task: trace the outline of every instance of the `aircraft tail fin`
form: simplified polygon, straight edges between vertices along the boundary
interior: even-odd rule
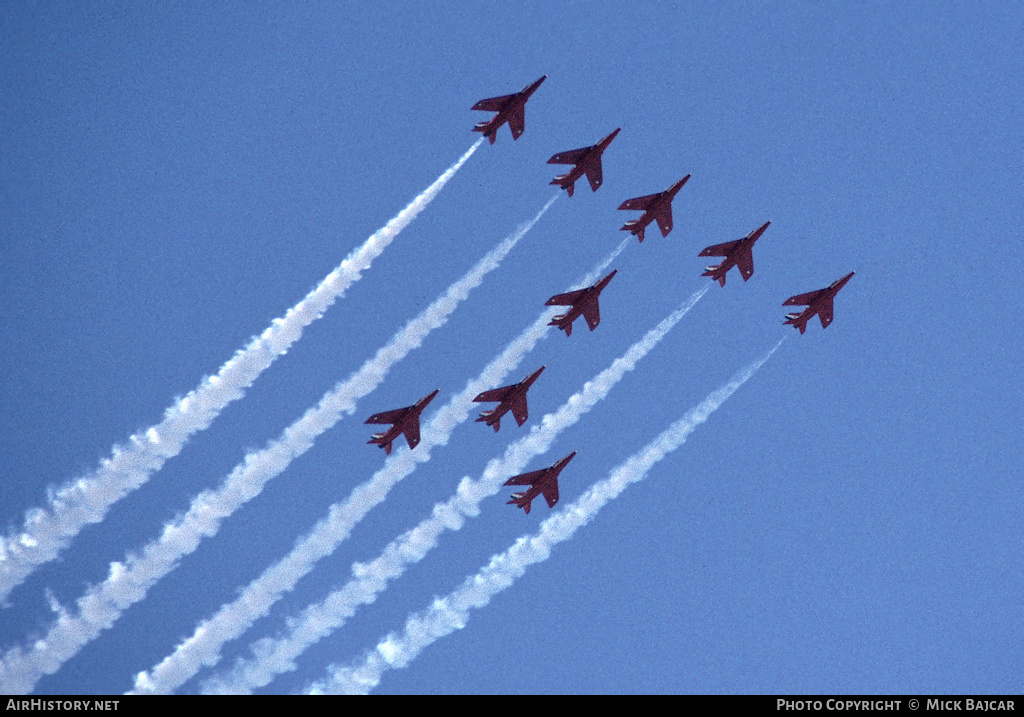
[[[644,242],[644,234],[645,226],[639,226],[639,220],[628,220],[621,229],[629,231],[638,237],[639,242]]]
[[[475,125],[472,131],[483,133],[489,140],[491,144],[494,144],[496,139],[496,129],[489,132],[486,130],[491,121],[481,121]]]
[[[391,441],[384,442],[383,440],[386,435],[386,431],[382,433],[378,433],[372,434],[372,438],[366,443],[371,444],[376,444],[385,450],[386,454],[390,455],[392,447]]]
[[[573,196],[574,190],[574,181],[565,182],[569,174],[565,174],[561,175],[557,175],[549,184],[559,186],[567,191],[568,196]]]
[[[529,514],[531,507],[531,501],[525,499],[526,493],[512,493],[512,499],[505,504],[514,504],[518,507],[524,509],[525,513]]]
[[[565,331],[567,336],[571,336],[572,326],[572,322],[564,322],[568,314],[556,315],[549,323],[548,326],[555,326]]]
[[[786,315],[786,320],[783,324],[790,324],[796,326],[799,330],[802,335],[806,330],[807,321],[798,321],[801,315],[800,313],[791,313]]]
[[[705,272],[700,276],[708,276],[719,282],[720,286],[724,287],[725,283],[725,272],[720,272],[721,265],[707,266]]]
[[[492,420],[492,417],[497,409],[483,411],[476,420],[476,422],[485,422],[492,427],[496,433],[500,427],[500,418]]]

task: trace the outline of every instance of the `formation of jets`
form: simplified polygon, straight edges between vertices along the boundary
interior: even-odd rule
[[[603,183],[602,155],[622,129],[618,128],[594,145],[556,153],[548,160],[549,164],[574,165],[566,174],[558,175],[550,182],[573,196],[575,182],[585,175],[594,193]],[[477,123],[472,131],[482,133],[493,145],[499,128],[507,122],[514,141],[525,131],[525,104],[545,79],[545,75],[518,93],[480,100],[471,109],[496,113],[490,120]],[[665,238],[673,229],[672,204],[675,196],[690,178],[689,173],[665,191],[625,200],[617,209],[642,212],[641,217],[626,221],[620,230],[632,232],[642,244],[646,227],[654,221]],[[745,282],[754,274],[752,247],[770,226],[769,221],[739,239],[706,247],[698,256],[723,257],[722,263],[706,267],[704,274],[724,288],[728,271],[736,266]],[[592,286],[552,296],[544,305],[570,307],[566,313],[554,316],[548,325],[557,327],[571,337],[573,322],[582,315],[592,332],[600,323],[598,297],[618,271],[614,270]],[[493,409],[483,411],[477,419],[498,431],[501,418],[510,411],[520,427],[528,420],[527,391],[544,370],[543,366],[518,383],[485,391],[474,398],[473,402],[498,402]],[[393,441],[403,433],[411,451],[420,442],[419,415],[437,394],[436,390],[411,406],[375,414],[366,420],[367,424],[393,424],[386,432],[375,434],[368,443],[376,443],[390,455]],[[575,455],[575,451],[547,468],[511,477],[504,484],[508,486],[530,486],[525,492],[513,493],[509,502],[530,513],[532,500],[541,494],[552,508],[559,500],[558,475]],[[794,326],[803,334],[810,319],[817,314],[824,329],[833,321],[833,298],[856,272],[851,272],[826,288],[790,297],[783,305],[807,306],[802,312],[787,314],[784,324]]]

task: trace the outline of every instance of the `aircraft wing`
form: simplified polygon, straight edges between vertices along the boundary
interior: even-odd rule
[[[549,508],[553,508],[559,499],[559,492],[557,484],[557,481],[552,481],[542,489],[542,493],[548,504]]]
[[[418,418],[417,418],[404,428],[403,432],[409,445],[410,450],[416,447],[420,441],[420,427]]]
[[[552,164],[578,164],[584,157],[590,147],[586,147],[567,151],[555,154],[549,159],[547,163]]]
[[[726,256],[743,240],[736,240],[716,245],[710,246],[701,251],[698,256]]]
[[[618,209],[621,210],[646,210],[652,201],[660,197],[660,193],[625,200]]]
[[[548,471],[548,469],[541,469],[536,471],[526,473],[515,476],[507,480],[504,484],[505,486],[516,485],[533,485],[543,478]]]
[[[671,206],[667,204],[658,212],[655,217],[660,230],[663,236],[667,236],[671,231],[673,226]]]
[[[474,110],[499,112],[504,106],[514,95],[505,95],[507,96],[502,96],[485,99],[478,102],[470,109]]]
[[[589,302],[583,307],[582,312],[590,330],[593,331],[598,325],[600,321],[599,303],[595,300],[590,302]]]
[[[572,291],[554,296],[548,299],[545,303],[545,305],[562,305],[567,306],[575,304],[583,295],[586,291],[586,289],[579,289],[581,290]]]
[[[589,181],[592,191],[596,192],[603,182],[603,172],[600,157],[584,171]]]
[[[518,138],[524,132],[525,126],[525,120],[524,105],[520,104],[509,113],[508,121],[514,140]]]
[[[528,418],[528,409],[525,394],[520,394],[511,402],[511,411],[519,426],[522,426]]]
[[[809,305],[818,298],[823,290],[815,291],[793,296],[786,300],[782,305]]]
[[[409,408],[402,408],[375,414],[364,422],[370,424],[393,424],[399,422],[404,417]]]
[[[737,266],[738,266],[744,281],[748,280],[754,271],[752,255],[752,248],[748,246],[745,250],[739,252],[735,258]]]
[[[832,297],[827,297],[821,304],[818,312],[822,328],[826,328],[833,320],[833,301]]]
[[[510,385],[482,392],[472,400],[475,402],[490,402],[495,401],[499,402],[504,400],[505,398],[514,387]]]

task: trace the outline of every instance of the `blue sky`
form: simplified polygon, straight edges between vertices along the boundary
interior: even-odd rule
[[[12,591],[0,613],[2,654],[46,634],[57,615],[150,541],[203,490],[217,487],[248,451],[265,446],[556,194],[547,158],[623,129],[604,155],[604,186],[559,198],[495,271],[370,394],[116,621],[35,686],[37,693],[122,693],[264,570],[384,463],[362,420],[440,389],[445,403],[535,319],[548,296],[564,291],[629,237],[601,303],[600,327],[546,335],[504,383],[548,366],[529,393],[531,423],[495,432],[467,420],[242,638],[227,643],[217,669],[203,668],[179,689],[191,693],[350,577],[353,562],[366,562],[517,440],[705,284],[700,250],[773,222],[754,249],[755,275],[714,286],[634,370],[527,470],[579,451],[562,475],[559,511],[788,334],[772,358],[677,449],[455,632],[382,679],[377,692],[1019,692],[1024,661],[1022,467],[1020,243],[1024,10],[1016,3],[727,3],[525,3],[507,4],[255,4],[242,13],[218,4],[7,4],[0,12],[2,252],[0,513],[6,537],[19,533],[28,511],[47,506],[47,492],[94,471],[116,444],[162,420],[163,412],[295,304],[473,145],[474,103],[549,76],[526,106],[526,133],[515,143],[504,126],[495,145],[484,144],[336,304],[178,455]],[[292,692],[357,659],[550,515],[540,503],[528,517],[505,503],[504,489],[341,629],[314,645],[263,691]],[[638,243],[618,228],[636,213],[615,211],[624,199],[662,190],[692,172],[674,203],[674,232]],[[826,332],[814,321],[803,336],[782,324],[786,297],[819,288],[855,269]]]

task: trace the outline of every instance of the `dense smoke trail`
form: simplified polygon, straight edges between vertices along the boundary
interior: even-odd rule
[[[230,693],[247,692],[267,684],[278,674],[295,669],[294,660],[308,648],[343,625],[359,606],[373,602],[390,581],[400,576],[409,565],[419,561],[435,546],[444,530],[459,530],[467,516],[478,516],[481,501],[497,492],[506,478],[522,471],[531,459],[545,452],[562,431],[578,422],[580,418],[608,394],[613,387],[646,356],[700,299],[709,288],[709,284],[694,294],[682,305],[572,396],[557,410],[546,415],[527,435],[509,446],[502,457],[490,460],[478,482],[464,477],[453,497],[446,502],[436,504],[428,518],[390,543],[379,557],[370,563],[353,565],[355,577],[320,603],[306,608],[297,619],[291,621],[286,636],[261,640],[254,647],[255,659],[239,662],[229,674],[212,679],[203,687],[204,691]]]
[[[493,556],[488,564],[446,597],[437,599],[427,610],[409,617],[402,634],[391,633],[355,665],[348,667],[330,667],[328,678],[313,685],[309,691],[316,693],[328,692],[365,693],[377,687],[384,671],[406,667],[427,645],[467,625],[470,610],[485,607],[494,595],[509,587],[533,564],[547,560],[554,546],[572,537],[577,530],[592,520],[603,506],[615,498],[630,484],[642,480],[654,465],[685,442],[688,436],[716,410],[765,363],[781,344],[784,338],[762,358],[747,367],[663,432],[637,453],[612,471],[606,479],[595,484],[572,504],[543,521],[536,535],[520,537],[506,552]]]
[[[355,250],[310,293],[220,368],[217,374],[204,379],[197,388],[168,408],[161,422],[131,436],[126,444],[113,447],[111,458],[102,460],[100,466],[90,474],[50,492],[47,508],[28,510],[21,531],[0,539],[0,603],[39,566],[55,558],[86,525],[100,522],[113,504],[141,486],[169,459],[177,455],[192,435],[207,428],[228,404],[242,397],[263,370],[300,338],[303,329],[323,314],[361,275],[391,242],[435,197],[482,143],[482,138],[402,211]]]
[[[414,471],[418,463],[429,461],[432,447],[446,445],[453,430],[467,418],[474,407],[471,399],[480,392],[501,382],[548,332],[550,317],[557,309],[544,309],[532,324],[516,338],[472,380],[425,424],[421,431],[421,442],[415,451],[401,451],[389,457],[382,468],[364,484],[356,488],[345,502],[332,505],[310,533],[299,540],[288,555],[247,586],[236,600],[223,606],[213,617],[200,623],[192,635],[176,648],[174,652],[149,671],[137,674],[133,691],[140,693],[166,693],[178,688],[205,666],[215,665],[220,659],[220,649],[227,642],[240,636],[299,580],[311,571],[318,560],[332,553],[348,536],[355,521],[384,499],[394,485]],[[572,287],[591,285],[628,244],[624,239],[618,247]]]
[[[421,344],[428,334],[445,323],[453,311],[486,277],[550,207],[557,195],[535,217],[497,245],[466,274],[405,327],[348,379],[337,384],[321,401],[264,448],[248,453],[217,490],[206,490],[194,498],[188,512],[165,525],[161,536],[122,562],[112,563],[108,579],[103,584],[90,588],[78,602],[79,614],[75,617],[64,611],[44,638],[33,643],[29,649],[14,648],[0,660],[0,690],[14,693],[29,692],[41,676],[54,672],[104,629],[109,628],[127,607],[143,599],[148,589],[177,565],[181,558],[194,551],[203,538],[216,534],[222,521],[261,492],[265,484],[311,447],[318,436],[335,425],[344,413],[354,413],[357,401],[372,391],[383,381],[392,366]]]

